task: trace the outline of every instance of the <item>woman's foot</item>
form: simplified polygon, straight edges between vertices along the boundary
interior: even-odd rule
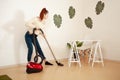
[[[53,65],[53,64],[47,61],[46,60],[45,65]]]

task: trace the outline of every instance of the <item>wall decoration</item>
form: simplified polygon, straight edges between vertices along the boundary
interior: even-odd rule
[[[57,28],[61,28],[60,27],[62,23],[62,17],[59,15],[55,14],[53,17],[54,23],[57,27]]]
[[[100,1],[98,1],[98,2],[95,9],[96,9],[96,14],[99,15],[103,10],[105,5],[104,2]]]
[[[75,15],[75,7],[74,9],[71,5],[69,8],[69,16],[71,20]]]
[[[93,23],[91,18],[89,17],[85,19],[85,24],[88,28],[92,29]]]

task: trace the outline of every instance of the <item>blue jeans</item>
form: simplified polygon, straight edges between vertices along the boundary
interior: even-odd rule
[[[25,40],[27,45],[28,51],[27,60],[28,62],[32,60],[31,59],[33,51],[33,44],[35,47],[34,43],[33,39],[34,41],[34,35],[33,34],[29,34],[28,30],[25,35]],[[42,56],[41,57],[44,61],[45,57],[42,50],[41,49],[40,45],[37,39],[37,35],[35,38],[36,48],[37,46],[37,52],[40,53],[38,54]]]

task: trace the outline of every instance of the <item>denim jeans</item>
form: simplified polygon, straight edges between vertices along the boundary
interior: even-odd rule
[[[28,62],[32,60],[31,59],[33,51],[33,44],[35,47],[34,43],[33,39],[34,41],[34,35],[33,34],[29,34],[28,30],[25,35],[25,40],[28,50],[27,60]],[[36,48],[37,46],[37,51],[39,54],[40,56],[41,54],[41,57],[44,61],[45,57],[39,43],[37,39],[37,35],[35,38]]]

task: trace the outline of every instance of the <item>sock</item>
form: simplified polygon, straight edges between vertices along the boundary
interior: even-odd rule
[[[46,60],[45,65],[53,65],[53,64],[47,61]]]

